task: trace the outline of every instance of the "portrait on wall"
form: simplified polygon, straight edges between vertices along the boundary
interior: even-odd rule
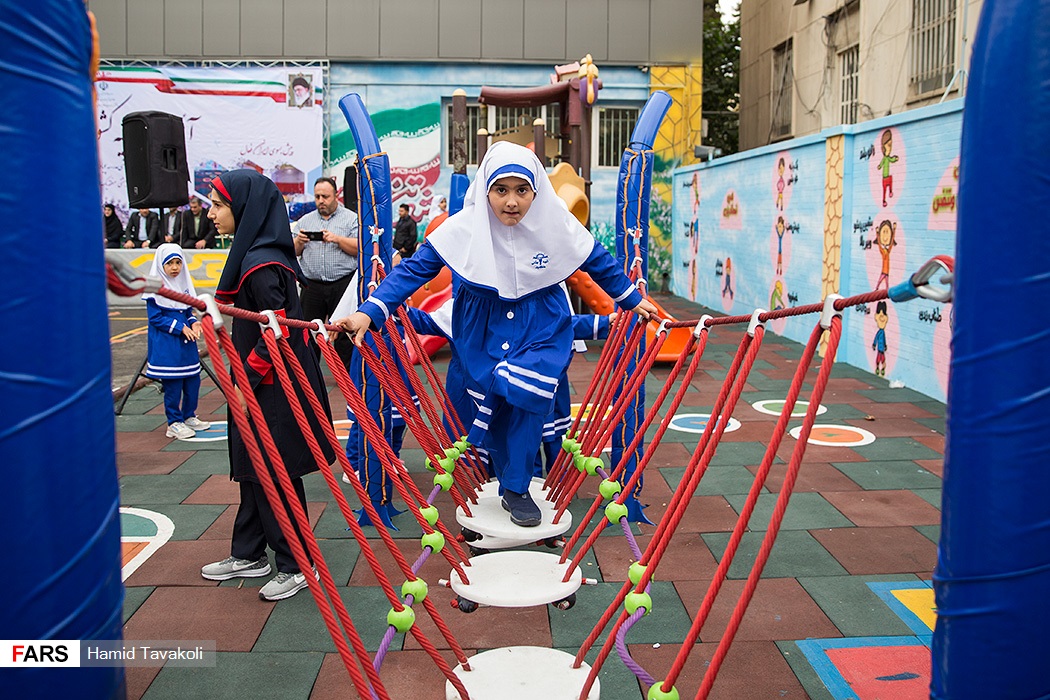
[[[305,108],[313,106],[313,95],[312,76],[308,74],[299,73],[288,75],[288,104],[290,107]]]

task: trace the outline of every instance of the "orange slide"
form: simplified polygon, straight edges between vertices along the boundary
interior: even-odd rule
[[[595,314],[608,315],[617,310],[614,301],[584,272],[578,271],[567,279],[568,286],[574,291]],[[657,361],[664,362],[675,362],[688,342],[692,329],[688,328],[676,328],[670,330],[668,337],[657,355]],[[660,317],[675,320],[660,304],[650,297],[650,301],[656,306]],[[652,343],[658,324],[650,322],[647,329],[647,342]]]

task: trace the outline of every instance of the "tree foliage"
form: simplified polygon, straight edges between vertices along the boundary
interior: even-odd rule
[[[704,0],[703,73],[703,116],[708,122],[708,134],[703,143],[721,149],[723,155],[737,152],[739,148],[739,115],[740,31],[740,11],[738,3],[729,24],[724,23],[721,15],[717,10],[717,0]]]

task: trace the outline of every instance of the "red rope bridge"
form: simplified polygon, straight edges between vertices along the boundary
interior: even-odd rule
[[[577,669],[612,619],[616,618],[578,697],[584,700],[613,648],[643,684],[650,686],[649,698],[678,698],[675,684],[716,601],[752,515],[825,332],[828,342],[808,398],[808,407],[779,494],[757,556],[696,697],[707,698],[749,604],[781,527],[841,337],[843,308],[888,299],[902,301],[919,296],[942,300],[946,293],[927,284],[938,271],[952,272],[953,260],[939,255],[899,287],[845,298],[833,294],[822,303],[743,316],[705,317],[690,321],[658,321],[654,341],[639,353],[647,326],[626,313],[616,318],[574,421],[544,482],[547,498],[556,508],[555,523],[562,517],[588,475],[600,476],[599,492],[565,544],[560,562],[569,562],[563,581],[567,581],[608,524],[619,524],[635,557],[627,579],[582,645],[574,661]],[[378,671],[396,633],[411,633],[463,700],[468,698],[466,687],[415,622],[414,606],[421,603],[465,672],[470,670],[468,659],[438,612],[418,572],[431,554],[440,553],[465,584],[471,563],[432,503],[443,490],[467,516],[487,475],[483,461],[465,439],[463,424],[403,308],[396,312],[406,338],[403,344],[393,318],[386,321],[385,334],[372,331],[378,353],[362,345],[361,354],[426,454],[435,473],[433,490],[425,497],[396,456],[365,405],[362,387],[355,385],[326,334],[337,327],[219,305],[210,296],[190,297],[130,275],[113,265],[107,271],[110,290],[126,296],[151,291],[201,310],[206,344],[219,382],[263,488],[302,572],[317,571],[307,584],[359,696],[389,699]],[[758,356],[769,320],[819,313],[760,465],[715,574],[677,656],[663,680],[657,680],[631,658],[624,638],[635,622],[653,611],[649,585],[716,451]],[[242,392],[248,411],[233,410],[240,405],[236,387],[251,386],[222,319],[222,314],[259,322],[276,374],[319,469],[351,533],[390,603],[387,633],[374,659],[370,658],[342,600],[252,391]],[[320,402],[312,391],[295,391],[309,382],[285,336],[285,328],[309,329],[351,410],[388,476],[423,532],[420,557],[410,565],[385,527],[360,481],[351,479],[353,490],[404,578],[399,594],[380,564],[309,424],[307,410],[317,418],[344,474],[353,471]],[[663,516],[644,551],[640,549],[628,524],[626,498],[635,490],[691,384],[707,346],[710,327],[748,324],[719,391],[704,430]],[[671,328],[692,328],[691,336],[618,463],[607,470],[600,454],[647,376]],[[677,382],[673,397],[628,481],[623,482],[626,468]],[[422,372],[434,398],[410,363],[405,343],[411,343],[422,363]],[[380,261],[373,268],[372,288],[381,281],[384,272]],[[641,265],[631,264],[631,275],[637,280]],[[409,387],[402,380],[401,368],[408,368]],[[378,236],[374,236],[374,261],[378,261]],[[604,502],[603,517],[591,524]],[[456,434],[447,432],[442,413]]]

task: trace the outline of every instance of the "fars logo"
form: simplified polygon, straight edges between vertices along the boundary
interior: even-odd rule
[[[80,640],[5,640],[0,643],[0,667],[80,667]]]

